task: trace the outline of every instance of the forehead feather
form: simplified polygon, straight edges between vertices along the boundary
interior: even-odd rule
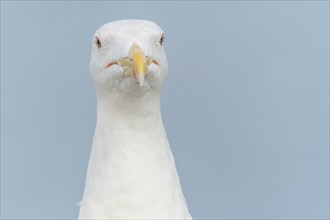
[[[131,19],[133,20],[122,20],[111,22],[105,24],[96,31],[96,35],[107,35],[111,33],[122,34],[132,34],[145,33],[143,34],[150,33],[158,33],[163,32],[161,28],[155,23],[150,21],[144,20],[135,20]]]

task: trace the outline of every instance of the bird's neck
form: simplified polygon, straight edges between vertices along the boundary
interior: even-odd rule
[[[159,151],[159,148],[167,148],[167,142],[160,145],[154,143],[159,142],[159,137],[166,137],[166,133],[162,122],[160,110],[160,97],[159,93],[152,92],[143,94],[143,96],[116,96],[116,94],[112,94],[107,97],[98,97],[97,104],[97,122],[94,136],[93,147],[93,151],[99,152],[109,152],[109,154],[113,154],[117,150],[125,154],[131,152],[134,148],[138,147],[140,152]],[[152,147],[156,144],[157,148]],[[105,157],[104,159],[108,160],[109,158]]]
[[[98,98],[97,109],[97,122],[93,142],[90,165],[89,169],[94,170],[94,167],[104,167],[104,169],[110,170],[118,172],[123,169],[122,178],[131,178],[131,173],[147,173],[152,176],[157,175],[158,171],[156,167],[160,164],[165,167],[169,167],[173,160],[166,134],[161,118],[159,93],[148,93],[143,96],[117,97]],[[115,179],[104,176],[98,181],[106,183],[109,179]],[[133,177],[134,181],[144,181],[149,178],[142,179]],[[100,173],[96,169],[94,174]],[[120,158],[125,158],[125,160],[117,160]],[[126,172],[128,170],[131,172]]]
[[[110,130],[114,128],[126,127],[131,130],[152,129],[153,126],[157,126],[161,122],[160,103],[160,94],[157,92],[151,92],[141,95],[136,95],[118,96],[115,94],[111,94],[107,96],[103,96],[98,98],[97,103],[97,124],[96,129]]]

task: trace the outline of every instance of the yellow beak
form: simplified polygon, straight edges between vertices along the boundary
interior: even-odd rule
[[[132,60],[133,74],[137,82],[141,87],[143,86],[145,77],[148,73],[146,62],[146,57],[144,53],[140,47],[136,44],[133,44],[130,49],[129,54],[129,58],[133,59]]]

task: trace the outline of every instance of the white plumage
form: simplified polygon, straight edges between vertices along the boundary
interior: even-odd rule
[[[90,71],[95,87],[97,99],[97,121],[87,174],[84,194],[79,214],[79,219],[191,219],[181,187],[174,160],[162,121],[160,109],[160,94],[163,82],[167,73],[167,61],[163,46],[163,32],[158,25],[150,21],[136,20],[121,20],[106,24],[97,30],[93,38],[93,42],[90,65]]]

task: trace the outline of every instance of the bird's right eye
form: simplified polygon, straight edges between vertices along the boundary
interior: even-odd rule
[[[100,49],[102,45],[101,46],[101,42],[99,38],[97,37],[96,36],[95,41],[96,45],[98,49]]]

